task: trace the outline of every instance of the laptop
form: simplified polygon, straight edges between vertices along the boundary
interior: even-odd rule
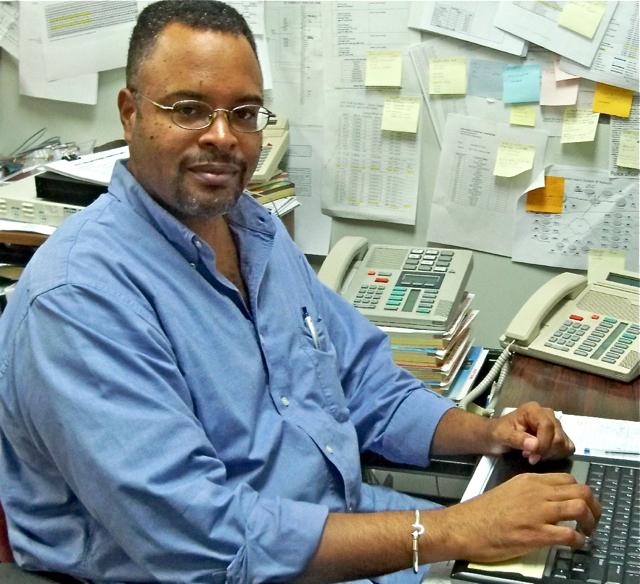
[[[611,459],[585,455],[575,455],[562,461],[545,461],[532,466],[516,451],[498,459],[483,490],[485,492],[522,472],[567,472],[573,475],[578,482],[589,484],[597,495],[603,507],[603,513],[596,530],[582,549],[576,550],[561,546],[553,546],[511,561],[487,565],[456,561],[451,572],[451,580],[481,584],[520,584],[524,582],[535,584],[571,584],[577,582],[588,584],[635,584],[640,582],[640,462],[633,460]]]

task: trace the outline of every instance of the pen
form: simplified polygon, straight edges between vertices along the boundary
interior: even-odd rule
[[[638,451],[609,450],[602,450],[590,448],[585,448],[584,451],[585,454],[603,454],[614,455],[619,454],[617,455],[634,456],[640,456],[640,452]]]
[[[320,349],[319,341],[315,325],[311,317],[308,312],[306,307],[302,307],[303,319],[308,328],[312,338],[316,350]]]

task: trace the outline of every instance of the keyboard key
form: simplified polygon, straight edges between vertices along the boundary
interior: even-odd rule
[[[603,583],[606,573],[606,562],[604,558],[599,558],[591,557],[589,563],[589,575],[586,581],[592,584],[599,584]]]
[[[606,584],[622,584],[623,578],[623,566],[620,564],[610,564],[608,568],[606,578],[605,580]]]

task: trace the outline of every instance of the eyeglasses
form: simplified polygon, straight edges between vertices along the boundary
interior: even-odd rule
[[[272,112],[261,106],[253,104],[241,105],[230,110],[222,108],[215,109],[205,102],[194,100],[182,100],[175,103],[171,106],[162,105],[148,98],[137,91],[136,94],[161,109],[169,112],[172,122],[183,129],[192,130],[201,130],[211,126],[217,112],[224,112],[227,120],[232,129],[242,133],[253,133],[262,131],[268,124],[270,119],[277,117]]]

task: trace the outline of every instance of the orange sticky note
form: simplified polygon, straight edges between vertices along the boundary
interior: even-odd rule
[[[593,112],[608,114],[620,117],[629,118],[631,109],[633,95],[633,91],[601,83],[596,83],[596,87],[592,109]]]
[[[530,212],[552,213],[557,214],[562,213],[563,209],[565,177],[545,176],[545,186],[541,188],[535,189],[527,193],[526,210]]]

